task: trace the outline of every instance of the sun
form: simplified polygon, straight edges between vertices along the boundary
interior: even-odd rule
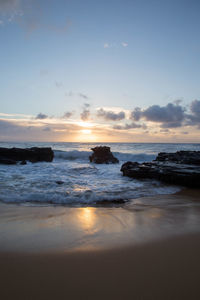
[[[86,134],[91,134],[92,131],[89,129],[83,129],[82,128],[81,133]]]

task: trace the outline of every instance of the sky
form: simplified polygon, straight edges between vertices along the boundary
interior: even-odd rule
[[[0,0],[0,141],[107,142],[200,142],[200,0],[56,0]]]

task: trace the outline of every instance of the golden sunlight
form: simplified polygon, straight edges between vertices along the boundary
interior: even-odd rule
[[[80,211],[79,217],[80,223],[85,230],[91,230],[93,231],[95,229],[94,224],[95,226],[96,217],[95,213],[96,209],[94,208],[87,207],[85,208],[81,208]]]
[[[89,129],[84,129],[80,131],[84,134],[91,134],[91,130]]]
[[[82,127],[87,127],[85,128],[90,127],[94,126],[95,125],[90,122],[80,121],[81,122],[77,122],[77,126],[78,125]]]

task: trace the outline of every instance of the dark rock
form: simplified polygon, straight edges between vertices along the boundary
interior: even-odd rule
[[[113,156],[113,155],[110,150],[110,147],[104,146],[97,146],[97,147],[90,149],[94,152],[90,157],[89,155],[90,162],[93,162],[99,164],[119,163],[119,160]]]
[[[26,160],[22,160],[24,161],[21,161],[20,165],[26,165],[27,164]]]
[[[64,183],[63,181],[56,181],[57,184],[60,185]]]
[[[200,151],[179,151],[175,153],[167,153],[163,152],[159,153],[156,159],[156,161],[158,161],[167,162],[167,161],[176,163],[181,164],[189,164],[200,165]]]
[[[6,164],[11,165],[16,164],[16,161],[11,159],[7,159],[0,157],[0,164]]]
[[[95,203],[98,205],[102,205],[111,206],[115,204],[117,205],[126,203],[127,201],[128,200],[120,199],[115,199],[111,200],[102,200]]]
[[[200,151],[196,152],[192,151],[181,151],[174,153],[159,153],[155,161],[151,162],[142,163],[132,162],[127,162],[121,166],[121,171],[125,177],[126,176],[138,179],[154,179],[162,181],[171,184],[175,184],[190,187],[200,188],[200,168],[199,163],[200,155]]]
[[[2,148],[0,147],[0,163],[4,163],[2,162],[1,161],[9,160],[17,161],[23,161],[27,160],[31,162],[36,162],[43,161],[50,162],[53,160],[54,154],[51,148],[41,148],[35,147],[23,149],[19,148]]]

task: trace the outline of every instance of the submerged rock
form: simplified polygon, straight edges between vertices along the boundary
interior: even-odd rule
[[[167,183],[180,185],[190,187],[200,188],[200,151],[181,151],[174,153],[159,153],[155,161],[151,162],[142,163],[132,162],[127,162],[121,166],[121,171],[125,177],[126,176],[138,179],[146,178],[147,179],[156,179]]]
[[[60,185],[64,184],[64,181],[59,180],[55,182],[57,183],[56,184]]]
[[[13,161],[13,164],[19,161],[23,162],[28,161],[33,162],[31,163],[42,161],[50,162],[53,160],[54,154],[51,148],[43,148],[35,147],[23,149],[19,148],[1,148],[0,146],[0,163],[6,163],[6,161],[8,161],[7,164],[10,164],[9,161]]]
[[[91,149],[94,153],[90,156],[89,157],[90,162],[93,162],[99,164],[106,164],[115,163],[119,163],[119,160],[115,157],[113,155],[111,151],[110,152],[110,147],[104,146],[98,146],[96,147]]]

